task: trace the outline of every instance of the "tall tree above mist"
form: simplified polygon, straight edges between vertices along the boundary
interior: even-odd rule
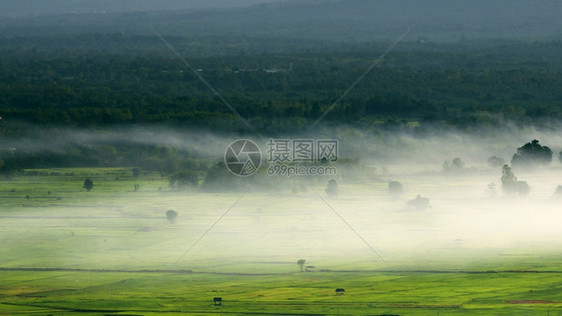
[[[526,181],[519,181],[508,164],[503,165],[501,181],[502,183],[502,191],[506,194],[512,194],[517,193],[521,196],[529,194],[530,188]]]
[[[304,259],[299,259],[297,262],[298,267],[299,265],[300,271],[300,272],[304,272],[304,266],[306,262],[306,260]]]
[[[545,166],[551,164],[553,152],[549,147],[545,146],[541,146],[538,140],[534,139],[534,140],[517,149],[517,153],[513,155],[511,162],[513,167],[520,166]]]

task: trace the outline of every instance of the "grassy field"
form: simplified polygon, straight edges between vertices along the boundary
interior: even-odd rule
[[[562,258],[560,236],[556,232],[561,223],[548,216],[556,207],[545,203],[540,189],[530,199],[511,201],[500,198],[483,203],[484,197],[474,194],[474,199],[443,193],[443,186],[454,187],[456,192],[482,192],[488,179],[472,178],[425,182],[426,174],[402,178],[410,195],[420,192],[431,197],[432,208],[422,211],[407,209],[403,200],[388,199],[385,182],[340,184],[340,198],[325,203],[314,192],[324,193],[321,186],[300,194],[250,192],[240,199],[241,193],[210,194],[193,191],[173,191],[157,173],[145,173],[134,179],[129,168],[28,170],[27,175],[0,182],[0,314],[70,315],[79,314],[143,315],[174,314],[332,315],[562,315]],[[173,225],[166,220],[165,213],[169,208],[180,213]],[[372,246],[372,250],[332,211],[330,206]],[[81,188],[85,178],[93,178],[94,188],[90,193]],[[306,258],[306,271],[302,273],[295,262]],[[222,297],[223,305],[214,306],[213,297]],[[345,295],[335,295],[335,288],[345,288]],[[536,216],[526,217],[526,209],[532,210]],[[492,210],[499,205],[507,205],[506,209]],[[504,224],[491,227],[481,222]]]

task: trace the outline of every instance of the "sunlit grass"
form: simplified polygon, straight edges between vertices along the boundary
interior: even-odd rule
[[[527,230],[526,243],[506,239],[501,235],[516,236],[513,229],[525,229],[515,219],[502,224],[509,214],[501,208],[516,208],[514,214],[525,216],[525,209],[538,202],[546,209],[533,212],[547,216],[552,205],[538,198],[510,201],[501,197],[486,201],[484,193],[471,199],[468,195],[478,191],[482,184],[475,178],[444,178],[435,174],[431,179],[440,179],[429,186],[418,175],[405,180],[406,192],[402,198],[388,199],[385,183],[341,183],[339,198],[327,201],[378,253],[372,251],[313,193],[251,193],[243,199],[190,251],[185,253],[202,235],[239,197],[240,193],[213,194],[193,191],[175,191],[157,174],[144,174],[136,180],[128,169],[64,169],[68,175],[28,176],[0,182],[0,243],[0,314],[27,313],[98,313],[157,314],[165,312],[195,314],[231,313],[288,314],[336,314],[361,315],[384,314],[417,315],[453,314],[508,315],[520,313],[562,312],[561,258],[553,223],[544,223],[527,216],[524,221],[542,227],[542,231]],[[430,196],[432,208],[422,211],[409,209],[404,202],[418,192]],[[169,209],[175,209],[179,214],[176,224],[167,223],[165,212]],[[94,188],[90,193],[80,187],[87,176],[94,180]],[[298,272],[297,259],[306,259],[307,272]],[[445,186],[462,191],[464,195],[446,194]],[[218,296],[224,299],[223,306],[214,306],[212,298]],[[498,232],[479,235],[486,227],[495,227]],[[493,223],[466,222],[471,217]],[[335,288],[345,288],[345,295],[335,295]],[[132,190],[135,183],[140,184],[140,191]],[[323,195],[323,187],[312,188]]]

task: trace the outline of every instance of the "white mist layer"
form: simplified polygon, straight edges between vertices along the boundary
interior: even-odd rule
[[[361,157],[364,162],[376,167],[386,166],[387,171],[374,180],[339,180],[339,198],[322,200],[314,191],[323,197],[326,180],[305,193],[249,191],[184,257],[175,269],[252,271],[252,264],[267,262],[293,262],[303,257],[321,267],[323,262],[350,262],[369,260],[374,265],[369,268],[386,269],[379,256],[391,263],[400,261],[405,256],[419,256],[430,263],[431,254],[436,252],[453,257],[470,257],[475,251],[492,249],[495,256],[519,250],[538,255],[545,253],[558,254],[562,241],[562,200],[552,197],[556,186],[562,184],[562,169],[556,155],[562,145],[562,133],[506,128],[485,137],[450,131],[436,131],[433,136],[417,138],[409,134],[399,133],[370,137],[359,131],[342,131],[335,133],[340,141],[340,158]],[[15,207],[0,222],[0,238],[7,247],[2,252],[3,266],[22,266],[20,258],[28,256],[23,267],[124,268],[166,269],[186,252],[239,197],[241,193],[164,192],[148,191],[141,194],[126,192],[89,199],[67,205],[63,202],[41,208]],[[239,137],[167,130],[161,128],[154,130],[123,129],[106,135],[76,130],[56,142],[61,146],[73,143],[97,143],[125,141],[146,144],[166,144],[182,148],[190,148],[220,161],[227,145]],[[535,138],[556,151],[551,166],[530,170],[515,170],[517,177],[530,185],[532,191],[525,197],[506,195],[501,192],[501,169],[488,167],[486,161],[489,156],[498,155],[509,161],[516,148]],[[461,156],[471,170],[459,175],[445,175],[442,170],[443,160]],[[405,203],[418,194],[430,199],[430,207],[424,211],[411,208]],[[386,179],[403,183],[406,191],[399,198],[389,197]],[[172,225],[166,222],[164,212],[169,209],[179,211],[178,222]],[[495,196],[485,192],[489,183],[496,183]],[[26,146],[44,150],[46,145],[28,141]],[[377,252],[371,251],[365,241]],[[238,262],[230,268],[229,262]],[[348,227],[342,217],[355,231]]]

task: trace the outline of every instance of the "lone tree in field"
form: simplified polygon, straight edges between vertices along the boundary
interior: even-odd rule
[[[511,162],[512,166],[545,166],[551,164],[553,152],[549,147],[540,145],[538,140],[535,139],[521,147],[517,148],[517,153],[513,155]]]
[[[300,270],[300,272],[303,272],[304,270],[304,266],[306,262],[306,260],[305,259],[301,259],[297,261],[297,265],[299,266]]]
[[[88,192],[92,190],[94,186],[94,185],[92,180],[88,178],[84,181],[83,188],[85,188]]]
[[[338,193],[338,185],[336,181],[337,180],[331,179],[328,183],[326,188],[325,191],[328,197],[337,197]]]
[[[517,193],[521,196],[529,194],[530,188],[526,181],[519,181],[513,172],[510,166],[506,164],[503,166],[501,179],[502,185],[502,191],[507,194],[512,194]]]
[[[388,188],[389,194],[396,196],[398,196],[403,193],[404,187],[403,189],[403,185],[400,182],[396,181],[390,181],[388,184]]]
[[[168,210],[166,213],[166,217],[169,222],[173,224],[174,222],[175,224],[176,217],[177,219],[178,213],[176,211],[172,210]]]

